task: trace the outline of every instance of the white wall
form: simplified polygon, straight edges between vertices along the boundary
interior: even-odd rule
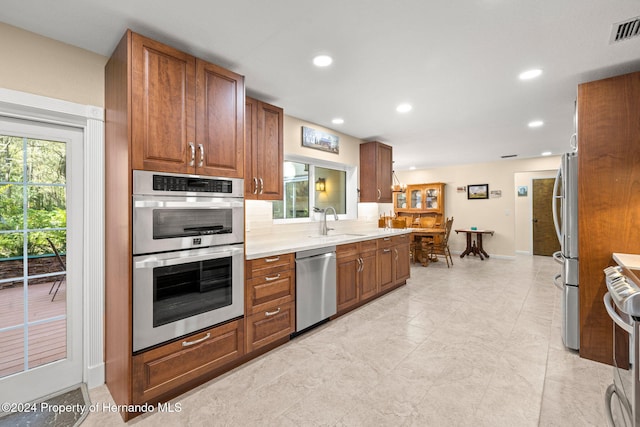
[[[400,181],[406,184],[417,184],[435,182],[445,182],[445,215],[454,218],[453,228],[465,228],[475,226],[481,229],[490,229],[495,231],[494,236],[484,238],[484,248],[491,255],[514,257],[516,252],[516,236],[524,233],[521,222],[516,220],[516,213],[521,214],[520,210],[516,211],[516,191],[515,174],[522,172],[549,171],[558,168],[561,159],[557,156],[530,159],[508,160],[486,163],[436,168],[427,170],[405,171],[396,171]],[[502,190],[502,197],[468,201],[466,192],[458,192],[456,188],[472,184],[489,184],[489,191]],[[465,235],[452,233],[450,241],[452,251],[462,252],[466,245]]]

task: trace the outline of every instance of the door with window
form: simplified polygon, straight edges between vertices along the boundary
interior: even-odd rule
[[[81,382],[82,374],[82,153],[83,130],[79,129],[9,118],[0,117],[0,402],[23,402],[38,398]]]

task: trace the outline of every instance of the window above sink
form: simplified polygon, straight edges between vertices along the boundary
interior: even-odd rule
[[[316,159],[297,156],[286,156],[283,169],[284,183],[283,200],[273,202],[273,218],[275,223],[308,222],[312,221],[314,207],[325,209],[330,206],[335,208],[340,219],[357,219],[357,168],[353,166]]]

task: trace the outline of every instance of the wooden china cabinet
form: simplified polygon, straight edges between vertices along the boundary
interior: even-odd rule
[[[440,227],[444,226],[445,211],[444,208],[445,183],[428,183],[426,184],[416,184],[408,185],[405,192],[401,193],[394,193],[394,209],[397,217],[409,217],[414,218],[412,222],[419,226],[420,222],[420,218],[431,218],[435,227]]]

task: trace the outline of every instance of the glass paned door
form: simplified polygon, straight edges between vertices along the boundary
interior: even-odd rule
[[[0,118],[0,389],[14,386],[15,395],[35,398],[65,387],[64,381],[72,381],[70,385],[80,382],[82,377],[81,358],[81,333],[81,303],[80,274],[69,275],[67,260],[69,233],[67,222],[70,211],[68,178],[72,148],[75,144],[81,150],[82,130]],[[77,221],[81,232],[82,216],[81,210],[69,216]],[[81,187],[82,163],[76,175]],[[27,395],[18,389],[33,389]],[[68,377],[62,380],[47,381],[61,376]],[[77,290],[70,292],[72,286]]]

